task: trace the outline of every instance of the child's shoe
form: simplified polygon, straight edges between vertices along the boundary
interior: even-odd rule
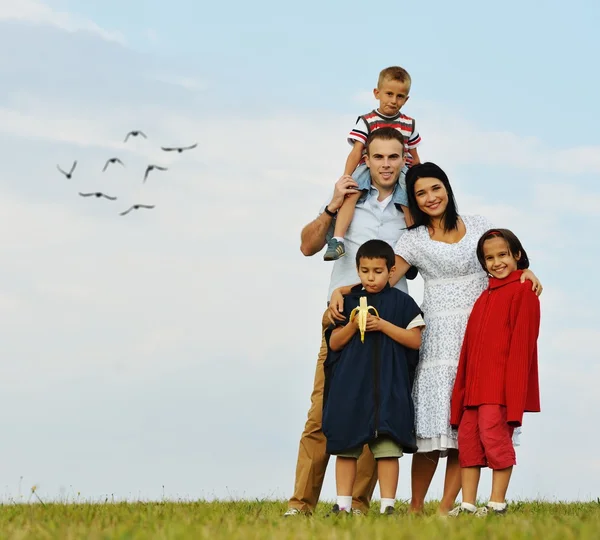
[[[467,503],[461,503],[461,505],[457,506],[447,513],[447,517],[457,517],[463,514],[472,515],[476,515],[477,509],[475,506]]]
[[[390,506],[387,506],[382,514],[382,515],[387,516],[391,516],[396,514],[394,507]]]
[[[323,257],[325,261],[333,261],[337,260],[346,254],[344,243],[332,237],[327,244],[327,249]]]
[[[489,503],[486,506],[478,508],[475,514],[477,518],[478,517],[485,517],[489,515],[496,515],[501,516],[505,515],[507,511],[507,506],[505,502],[503,507],[498,503],[495,504],[499,507],[498,508],[490,506]]]
[[[358,511],[353,509],[352,512],[349,512],[345,509],[340,507],[338,503],[334,504],[330,511],[326,516],[326,517],[337,516],[349,516],[353,514]]]

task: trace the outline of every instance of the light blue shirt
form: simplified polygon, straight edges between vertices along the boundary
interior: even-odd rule
[[[400,237],[405,231],[406,226],[403,212],[397,209],[391,201],[393,194],[382,202],[377,201],[379,193],[375,187],[371,186],[370,192],[359,200],[356,205],[354,215],[344,239],[346,255],[334,262],[330,280],[328,295],[328,302],[334,290],[339,287],[356,284],[360,282],[357,271],[355,257],[360,246],[367,241],[373,239],[379,239],[387,242],[393,249]],[[394,287],[408,294],[406,278],[402,277]],[[333,236],[334,221],[327,234],[327,240]],[[322,206],[319,214],[323,213],[328,202]]]

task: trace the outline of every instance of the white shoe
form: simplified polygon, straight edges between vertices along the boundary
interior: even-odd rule
[[[284,513],[283,517],[288,517],[297,515],[301,513],[300,510],[299,510],[295,508],[290,508]]]
[[[454,508],[450,511],[448,512],[447,516],[450,517],[457,517],[461,514],[466,513],[464,514],[475,515],[477,511],[472,511],[460,505]]]
[[[477,518],[478,517],[485,517],[490,514],[495,515],[502,516],[507,513],[507,505],[501,510],[496,510],[496,509],[486,505],[486,506],[478,508],[475,514]]]

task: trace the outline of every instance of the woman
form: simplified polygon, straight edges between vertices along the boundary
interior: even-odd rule
[[[466,324],[473,304],[487,285],[488,279],[477,258],[476,247],[479,236],[494,226],[483,216],[459,216],[450,183],[444,171],[432,162],[411,167],[406,177],[409,208],[415,223],[401,236],[396,245],[396,271],[389,280],[392,286],[404,275],[411,265],[417,267],[425,283],[422,308],[426,322],[413,392],[418,453],[413,455],[411,511],[422,512],[426,494],[436,469],[439,457],[447,457],[447,462],[443,496],[438,512],[446,515],[452,508],[461,486],[456,433],[450,426],[450,401]],[[330,311],[332,318],[339,320],[343,294],[348,294],[350,287],[343,287],[335,291],[331,298]],[[528,270],[522,274],[521,281],[530,280],[534,291],[539,295],[543,289],[532,271]]]

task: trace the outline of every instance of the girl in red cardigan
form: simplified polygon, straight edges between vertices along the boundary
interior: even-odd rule
[[[477,245],[477,257],[482,266],[490,275],[488,287],[474,304],[465,333],[451,403],[451,425],[458,428],[458,443],[462,485],[462,504],[448,514],[456,517],[461,513],[484,515],[490,512],[501,514],[506,512],[505,498],[516,457],[512,441],[513,429],[521,425],[524,412],[540,412],[538,377],[537,344],[540,320],[540,307],[538,298],[531,288],[520,283],[521,272],[529,267],[528,257],[519,240],[511,231],[504,229],[492,229],[483,234]],[[475,506],[481,466],[493,469],[492,489],[489,503],[478,510]]]

